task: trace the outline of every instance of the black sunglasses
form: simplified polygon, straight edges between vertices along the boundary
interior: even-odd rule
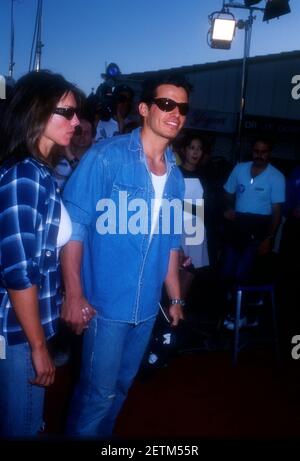
[[[75,114],[78,116],[79,112],[77,108],[73,108],[73,107],[66,108],[58,107],[52,112],[55,114],[56,114],[60,115],[64,117],[68,120],[72,120]]]
[[[180,114],[183,116],[187,115],[187,114],[189,110],[189,104],[187,103],[179,103],[171,99],[167,98],[154,98],[152,102],[157,105],[159,109],[165,112],[169,112],[173,111],[176,107],[178,107]]]

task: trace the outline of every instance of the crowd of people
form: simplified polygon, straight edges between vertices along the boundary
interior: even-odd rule
[[[222,175],[214,174],[213,157],[203,135],[183,130],[189,107],[190,84],[181,75],[164,74],[144,82],[137,106],[140,122],[131,123],[128,116],[133,106],[134,92],[125,85],[114,88],[114,103],[110,113],[99,119],[99,110],[91,115],[83,93],[60,75],[45,71],[30,73],[19,79],[1,110],[0,127],[0,261],[1,267],[0,290],[0,437],[36,437],[43,429],[44,390],[55,381],[55,359],[50,355],[49,342],[56,335],[61,322],[82,338],[82,355],[79,378],[72,397],[65,432],[66,436],[108,438],[112,436],[116,420],[144,357],[158,313],[163,288],[166,292],[170,325],[175,328],[183,320],[186,300],[199,271],[210,266],[217,271],[226,309],[234,283],[250,281],[258,259],[273,252],[277,232],[284,216],[280,253],[294,275],[299,268],[300,173],[299,166],[285,182],[285,176],[270,164],[272,144],[265,136],[256,137],[252,146],[252,161],[239,163],[232,170],[227,163]],[[171,145],[184,132],[176,159]],[[234,319],[227,311],[223,326],[232,330]]]

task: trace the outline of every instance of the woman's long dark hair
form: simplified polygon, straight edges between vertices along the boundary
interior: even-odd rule
[[[40,139],[45,129],[46,125],[58,102],[64,95],[70,92],[74,95],[78,107],[81,107],[84,97],[83,92],[59,74],[55,74],[49,71],[44,70],[39,72],[30,72],[19,79],[13,89],[9,97],[1,114],[0,127],[0,163],[12,156],[17,160],[30,156],[43,160],[41,153],[38,147]]]

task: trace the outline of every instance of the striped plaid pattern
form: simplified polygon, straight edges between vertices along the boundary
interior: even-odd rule
[[[26,338],[12,308],[8,295],[7,289],[21,290],[36,285],[38,285],[40,313],[41,322],[44,328],[46,337],[53,336],[55,330],[61,302],[60,287],[60,269],[56,246],[60,217],[60,195],[49,168],[34,158],[27,158],[14,164],[11,160],[0,168],[0,309],[2,314],[3,333],[10,345],[25,342]]]

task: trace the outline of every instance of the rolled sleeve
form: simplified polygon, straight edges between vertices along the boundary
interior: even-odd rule
[[[278,174],[275,178],[275,179],[272,185],[271,194],[271,202],[272,204],[277,203],[284,203],[285,201],[285,179],[283,175],[282,174]]]
[[[235,166],[226,182],[223,186],[226,192],[232,194],[236,193],[237,181],[237,169],[238,165],[236,166]]]
[[[91,225],[96,213],[96,206],[97,202],[102,196],[102,186],[104,175],[104,170],[101,158],[99,158],[98,151],[94,147],[87,152],[68,181],[64,189],[63,196],[64,203],[71,217],[73,227],[72,240],[81,240],[85,237],[87,228]]]
[[[77,222],[72,221],[72,229],[71,240],[80,241],[84,241],[87,234],[87,227],[84,225]]]

